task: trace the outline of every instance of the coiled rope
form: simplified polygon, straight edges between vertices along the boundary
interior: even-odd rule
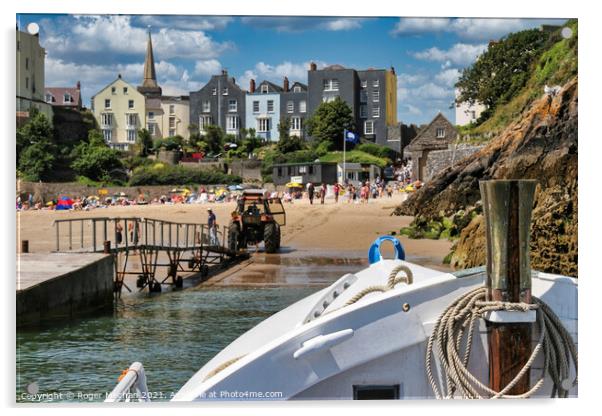
[[[533,304],[486,301],[486,288],[482,287],[473,290],[456,299],[437,320],[427,344],[426,361],[426,369],[428,378],[437,399],[452,398],[456,392],[469,399],[486,397],[495,398],[527,398],[540,389],[544,382],[544,378],[547,372],[553,382],[552,397],[568,398],[568,390],[577,384],[577,377],[571,382],[569,378],[570,362],[572,360],[576,375],[578,362],[576,347],[570,335],[560,320],[548,305],[532,295]],[[512,381],[498,393],[479,381],[467,368],[471,350],[475,325],[485,312],[501,310],[520,311],[536,310],[539,340],[527,362]],[[544,363],[541,376],[530,390],[520,395],[511,395],[507,394],[526,373],[542,350],[544,355]],[[433,375],[432,366],[433,350],[437,343],[436,353],[445,375],[445,387],[439,386]],[[460,353],[460,347],[464,343],[464,352]]]
[[[385,292],[391,290],[399,283],[403,282],[409,285],[413,283],[413,276],[412,272],[410,268],[402,264],[397,266],[392,269],[389,275],[386,285],[377,285],[369,286],[359,292],[354,296],[346,302],[344,306],[350,305],[358,301],[366,295],[370,293],[377,292]],[[402,270],[405,274],[405,276],[397,276]]]

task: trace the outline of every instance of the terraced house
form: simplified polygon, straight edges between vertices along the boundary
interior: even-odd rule
[[[278,125],[280,121],[281,108],[280,105],[281,99],[280,95],[283,90],[283,88],[269,81],[262,81],[256,89],[254,80],[251,79],[248,93],[246,96],[246,114],[245,116],[247,128],[255,129],[257,136],[269,141],[279,141],[279,135]]]
[[[370,68],[366,70],[357,70],[337,65],[331,65],[319,70],[315,63],[311,63],[308,73],[308,95],[309,111],[312,115],[322,102],[329,102],[339,97],[351,107],[357,128],[357,132],[365,139],[381,145],[388,146],[399,152],[399,138],[389,137],[388,127],[397,126],[397,80],[394,68],[388,70]]]
[[[307,85],[300,82],[294,82],[289,88],[289,80],[285,76],[283,84],[283,90],[280,95],[281,108],[280,108],[281,120],[288,119],[290,128],[289,135],[304,138],[306,137],[305,128],[306,120],[308,116],[307,107],[307,102],[308,90]]]
[[[240,129],[245,128],[245,115],[246,91],[240,88],[233,77],[229,77],[227,70],[222,70],[221,74],[212,76],[208,83],[199,90],[195,92],[190,92],[190,112],[189,123],[198,126],[199,133],[203,134],[207,126],[214,125],[221,127],[227,134],[231,134],[239,137]]]

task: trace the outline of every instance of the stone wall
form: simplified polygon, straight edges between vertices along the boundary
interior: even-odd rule
[[[261,161],[257,160],[247,159],[249,160],[234,160],[228,164],[228,171],[227,173],[239,176],[243,178],[243,181],[262,181],[261,170]]]
[[[483,146],[468,145],[460,144],[450,144],[448,149],[431,151],[426,154],[425,168],[424,172],[425,176],[423,180],[427,182],[437,174],[447,168],[452,167],[457,163],[467,157],[480,150]]]

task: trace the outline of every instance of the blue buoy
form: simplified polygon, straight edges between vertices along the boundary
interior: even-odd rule
[[[373,264],[382,260],[383,258],[380,252],[380,246],[383,241],[390,241],[394,245],[395,253],[395,259],[405,260],[405,252],[403,246],[400,241],[396,238],[392,236],[381,236],[376,239],[370,247],[368,255],[369,263]]]

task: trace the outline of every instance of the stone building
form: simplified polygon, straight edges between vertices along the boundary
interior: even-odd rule
[[[45,87],[45,101],[53,107],[72,108],[70,109],[82,110],[81,87],[79,80],[75,87]]]
[[[412,159],[412,175],[414,180],[426,181],[431,178],[427,174],[427,161],[430,152],[435,151],[448,149],[448,145],[457,139],[458,133],[455,127],[442,113],[438,113],[428,125],[420,129],[417,135],[405,150],[404,155]]]
[[[39,111],[46,115],[52,124],[53,112],[52,106],[47,103],[44,96],[45,80],[45,49],[40,45],[39,32],[37,25],[33,27],[32,33],[23,32],[17,29],[16,34],[16,107],[17,125],[20,125],[28,119],[31,108],[35,108]]]
[[[470,104],[467,102],[463,102],[461,103],[456,103],[455,108],[455,122],[457,126],[464,126],[477,121],[481,114],[487,107],[479,102],[475,102],[474,104]],[[455,96],[457,100],[460,94],[460,90],[456,88],[455,91]]]
[[[202,135],[207,125],[215,125],[219,126],[228,134],[239,135],[240,129],[245,128],[245,111],[246,91],[240,88],[236,83],[235,79],[228,76],[227,70],[222,70],[221,74],[212,76],[205,86],[198,91],[190,93],[190,113],[189,122],[198,126],[199,131]]]
[[[288,119],[290,126],[289,135],[304,138],[306,137],[305,130],[306,121],[308,116],[307,108],[308,90],[308,86],[300,82],[294,82],[290,87],[288,78],[285,76],[283,83],[283,90],[280,94],[280,111],[281,119]]]
[[[352,111],[356,126],[356,131],[367,140],[380,145],[385,145],[399,152],[399,140],[388,141],[388,126],[397,126],[397,80],[394,68],[386,69],[377,69],[357,70],[337,65],[331,65],[319,70],[315,63],[311,63],[308,73],[308,97],[309,113],[313,114],[322,102],[329,102],[339,97],[349,105]]]

